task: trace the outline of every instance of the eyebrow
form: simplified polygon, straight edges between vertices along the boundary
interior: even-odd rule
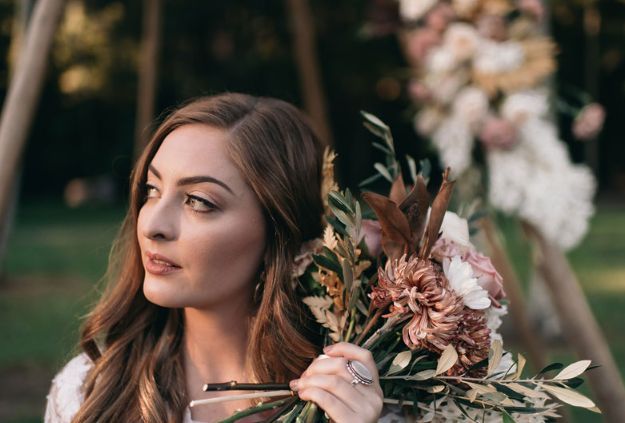
[[[229,186],[220,180],[210,176],[193,176],[189,177],[182,178],[177,181],[177,186],[182,186],[195,184],[205,182],[214,183],[221,186],[229,192],[234,195],[233,191],[231,190]],[[158,179],[162,179],[160,172],[152,165],[149,165],[148,168]]]

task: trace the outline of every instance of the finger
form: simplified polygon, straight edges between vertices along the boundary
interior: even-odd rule
[[[356,411],[366,398],[361,392],[357,390],[348,382],[339,375],[314,375],[301,378],[297,381],[297,390],[298,394],[306,391],[311,388],[320,388],[330,393],[342,402],[352,411]]]
[[[357,360],[364,364],[371,373],[374,381],[378,381],[378,372],[376,364],[370,351],[353,344],[345,342],[341,342],[336,344],[331,345],[324,348],[324,353],[332,357],[341,356],[349,360]]]
[[[347,377],[346,373],[346,369],[347,359],[340,357],[334,357],[324,356],[329,358],[321,359],[317,359],[312,362],[306,370],[300,377],[303,377],[315,374],[339,374],[343,375]]]

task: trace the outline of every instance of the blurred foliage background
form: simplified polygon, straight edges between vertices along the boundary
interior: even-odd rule
[[[40,422],[51,377],[73,352],[80,318],[98,295],[110,245],[123,215],[133,154],[137,101],[137,73],[142,21],[142,1],[69,0],[53,48],[45,85],[23,159],[19,180],[19,196],[4,262],[0,264],[0,422]],[[569,255],[623,373],[625,369],[625,338],[620,327],[625,301],[625,33],[625,2],[621,0],[582,1],[554,0],[550,2],[550,29],[559,46],[557,83],[586,89],[607,109],[606,127],[594,146],[599,154],[595,169],[599,180],[598,211],[586,241]],[[266,1],[190,2],[167,0],[163,3],[160,56],[155,108],[160,113],[193,96],[233,91],[277,97],[301,106],[303,102],[293,52],[293,33],[285,2]],[[434,154],[413,130],[405,92],[406,66],[394,34],[368,38],[365,23],[372,20],[382,25],[388,16],[379,16],[383,0],[320,0],[310,3],[316,33],[317,53],[335,147],[338,153],[338,176],[342,186],[354,187],[373,172],[372,163],[381,159],[371,147],[371,135],[362,127],[359,110],[373,112],[393,128],[399,154],[438,162]],[[17,5],[34,3],[0,0],[0,97],[5,98],[13,59],[11,42],[19,16]],[[516,224],[502,217],[502,226],[519,272],[527,280],[528,250]],[[100,188],[97,198],[78,207],[69,207],[64,198],[76,177]],[[580,162],[587,160],[589,146],[568,140],[573,158]],[[554,345],[554,357],[571,360],[564,345]],[[562,137],[570,140],[570,118],[561,118]],[[600,417],[581,412],[574,421],[600,421]],[[590,3],[596,12],[591,22],[586,9]],[[588,30],[599,22],[598,31],[590,37]]]

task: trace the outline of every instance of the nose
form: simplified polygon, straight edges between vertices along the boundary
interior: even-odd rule
[[[172,204],[168,204],[165,200],[161,198],[152,202],[148,201],[144,205],[140,211],[138,225],[144,237],[153,240],[159,240],[164,241],[177,239],[178,233],[178,217],[175,208]]]

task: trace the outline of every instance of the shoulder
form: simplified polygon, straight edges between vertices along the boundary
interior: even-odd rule
[[[93,364],[89,357],[84,352],[71,360],[58,372],[52,381],[50,391],[47,397],[47,404],[44,419],[45,423],[63,423],[70,422],[73,417],[79,409],[84,397],[82,390],[82,386],[89,370]]]

